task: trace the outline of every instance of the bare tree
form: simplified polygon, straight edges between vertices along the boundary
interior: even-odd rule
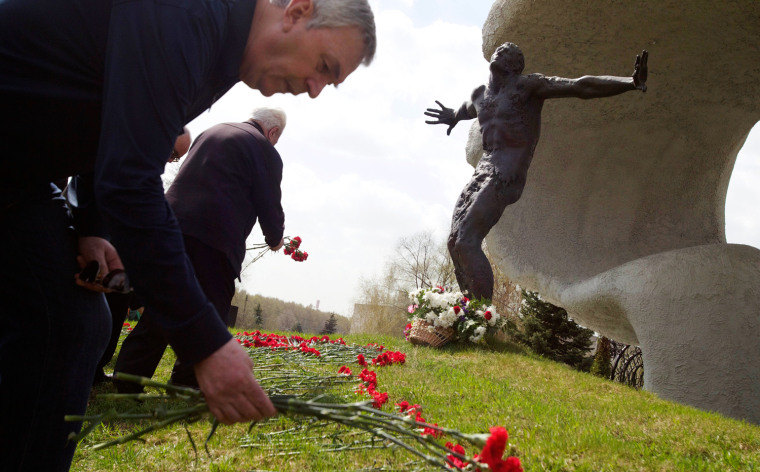
[[[351,333],[365,332],[401,335],[403,328],[407,322],[407,308],[410,303],[408,292],[421,288],[430,288],[438,285],[447,286],[456,285],[453,266],[445,241],[437,243],[431,231],[424,231],[400,239],[396,245],[394,256],[386,265],[381,276],[362,280],[360,284],[360,294],[357,299],[351,324]]]
[[[447,248],[445,242],[436,242],[432,232],[427,230],[400,239],[396,246],[395,252],[396,256],[392,262],[394,266],[396,278],[399,284],[407,289],[431,288],[437,285],[449,286],[455,282],[453,264]]]
[[[362,278],[360,282],[360,295],[355,302],[350,328],[350,333],[374,333],[398,335],[403,334],[403,328],[406,324],[408,300],[407,292],[399,289],[392,268],[392,264],[387,264],[382,276],[374,278]]]

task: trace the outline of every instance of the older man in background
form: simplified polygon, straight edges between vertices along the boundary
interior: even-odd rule
[[[314,99],[327,84],[340,85],[361,63],[370,64],[375,52],[375,25],[367,0],[248,0],[204,1],[0,0],[0,111],[5,123],[0,128],[0,288],[4,305],[0,319],[0,471],[69,469],[75,445],[66,439],[82,425],[63,422],[63,415],[84,413],[95,368],[109,338],[110,318],[102,295],[74,285],[74,274],[79,271],[78,254],[84,263],[97,260],[104,274],[123,267],[181,360],[195,366],[195,372],[212,414],[223,423],[257,420],[276,414],[273,406],[253,376],[251,359],[232,337],[196,279],[178,225],[165,199],[160,177],[175,140],[185,124],[207,109],[239,80],[267,96],[277,93],[307,94]],[[94,172],[94,196],[101,223],[74,232],[59,190],[49,184],[61,177]]]
[[[271,250],[277,251],[283,244],[284,215],[281,204],[282,159],[274,147],[286,126],[286,115],[281,109],[257,108],[246,122],[218,124],[201,133],[167,192],[167,199],[179,223],[184,239],[185,248],[201,287],[226,325],[235,288],[235,279],[239,277],[246,251],[246,240],[257,220]],[[167,346],[167,341],[153,319],[153,312],[148,307],[137,325],[123,342],[114,371],[152,378]],[[192,365],[178,360],[175,364],[170,380],[172,384],[199,387]],[[143,387],[136,384],[114,380],[120,393],[141,392]]]

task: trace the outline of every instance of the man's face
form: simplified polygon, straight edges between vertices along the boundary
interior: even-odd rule
[[[359,29],[353,27],[305,29],[306,21],[299,21],[294,25],[263,53],[246,54],[241,65],[241,80],[249,86],[258,90],[265,96],[270,96],[276,93],[290,93],[295,95],[307,92],[311,98],[316,98],[326,85],[337,85],[343,82],[362,62],[364,51],[363,37]]]

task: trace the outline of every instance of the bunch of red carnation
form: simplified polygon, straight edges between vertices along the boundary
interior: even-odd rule
[[[317,357],[321,357],[321,353],[316,349],[309,347],[307,343],[305,342],[301,342],[299,346],[299,350],[304,353],[308,354],[312,354]]]
[[[405,364],[405,354],[401,352],[386,351],[378,356],[372,360],[372,364],[375,365],[382,366],[391,365],[395,363],[401,364]]]
[[[365,368],[359,375],[360,380],[364,383],[360,383],[355,391],[355,393],[362,395],[367,395],[373,398],[373,407],[380,410],[384,404],[388,401],[388,392],[381,392],[377,391],[377,378],[376,373]]]
[[[524,472],[519,458],[513,456],[509,456],[504,459],[502,458],[505,451],[508,440],[508,432],[504,427],[496,426],[490,429],[490,435],[487,439],[480,454],[475,454],[474,457],[476,464],[489,466],[486,470],[494,472]],[[448,462],[452,465],[461,469],[465,469],[469,465],[458,456],[465,456],[465,451],[463,445],[446,442],[446,448],[453,453],[447,456]],[[476,466],[475,471],[480,472],[484,469]]]
[[[290,256],[294,260],[300,262],[305,261],[308,257],[308,253],[299,249],[301,244],[302,240],[299,236],[295,236],[297,237],[290,238],[285,246],[284,253],[286,256]]]
[[[404,401],[394,404],[399,408],[399,412],[407,415],[413,418],[417,423],[425,423],[437,427],[438,423],[428,423],[426,419],[422,415],[422,410],[419,404],[410,405],[407,401]],[[440,438],[444,434],[439,430],[425,425],[420,435],[425,436],[429,435],[435,438]]]

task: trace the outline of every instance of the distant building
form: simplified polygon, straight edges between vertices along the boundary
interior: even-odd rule
[[[390,334],[399,336],[403,335],[403,330],[408,321],[407,311],[396,306],[386,305],[355,304],[352,317],[351,318],[350,333],[369,333]]]

